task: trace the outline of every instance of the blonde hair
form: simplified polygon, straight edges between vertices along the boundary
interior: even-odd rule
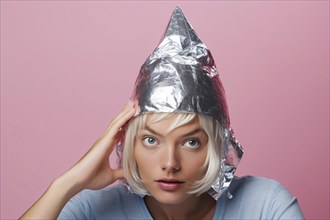
[[[204,165],[203,165],[206,170],[204,177],[195,183],[193,189],[188,193],[199,195],[208,190],[209,190],[218,177],[220,170],[222,146],[224,130],[222,126],[216,121],[210,117],[192,113],[149,113],[138,116],[130,121],[125,137],[123,155],[123,166],[124,174],[128,183],[134,192],[141,194],[149,194],[145,188],[140,177],[134,155],[134,145],[137,131],[144,128],[147,123],[155,123],[167,118],[175,116],[176,118],[173,124],[167,129],[170,131],[176,128],[187,124],[198,117],[200,125],[208,136],[207,149],[208,147],[207,156]]]

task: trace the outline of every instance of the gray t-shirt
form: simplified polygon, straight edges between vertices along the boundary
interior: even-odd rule
[[[228,193],[224,193],[218,200],[216,206],[216,210],[213,219],[273,219],[304,219],[303,215],[295,197],[294,197],[280,184],[273,180],[260,177],[244,176],[246,177],[235,178],[227,191],[233,196],[228,196]],[[58,219],[152,219],[152,218],[142,197],[128,191],[125,185],[117,185],[112,187],[96,191],[92,190],[85,190],[70,200],[65,206],[60,214]]]

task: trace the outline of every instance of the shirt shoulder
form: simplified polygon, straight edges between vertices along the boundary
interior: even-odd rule
[[[275,180],[262,177],[245,176],[243,177],[236,177],[232,182],[226,193],[217,201],[217,209],[223,210],[217,213],[218,215],[216,219],[234,219],[232,218],[241,219],[305,219],[298,204],[297,200],[285,187]]]
[[[143,198],[129,191],[126,186],[122,185],[117,185],[111,187],[100,190],[85,190],[80,193],[69,201],[62,210],[60,214],[58,219],[150,219],[150,215],[145,205]]]

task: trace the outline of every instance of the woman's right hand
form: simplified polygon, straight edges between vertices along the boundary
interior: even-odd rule
[[[114,169],[110,167],[109,157],[114,148],[117,141],[119,131],[138,111],[138,107],[137,102],[129,101],[117,116],[112,121],[104,133],[78,162],[66,172],[55,180],[41,198],[27,211],[23,215],[20,219],[52,219],[56,218],[68,200],[83,189],[101,189],[113,183],[117,180],[123,177],[123,169]]]
[[[114,169],[110,167],[109,162],[109,157],[114,148],[117,141],[117,135],[119,131],[126,123],[130,119],[136,114],[138,107],[136,102],[129,101],[123,109],[113,120],[108,127],[105,132],[96,142],[86,154],[66,173],[64,175],[65,178],[70,179],[75,183],[74,190],[78,192],[84,189],[100,189],[105,187],[111,184],[117,180],[123,177],[123,169]]]

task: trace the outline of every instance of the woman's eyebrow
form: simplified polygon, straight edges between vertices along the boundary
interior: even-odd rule
[[[195,130],[189,131],[189,132],[182,135],[184,137],[189,136],[202,132],[204,133],[204,130],[203,129],[199,127],[200,128],[193,129]],[[162,137],[163,135],[157,132],[151,128],[147,125],[146,125],[144,129],[149,131],[150,132],[154,134]]]
[[[201,128],[197,128],[189,132],[182,135],[184,137],[185,137],[197,134],[198,133],[204,133],[204,130]]]
[[[147,130],[152,133],[159,136],[164,136],[155,131],[147,125],[143,128],[146,130]]]

